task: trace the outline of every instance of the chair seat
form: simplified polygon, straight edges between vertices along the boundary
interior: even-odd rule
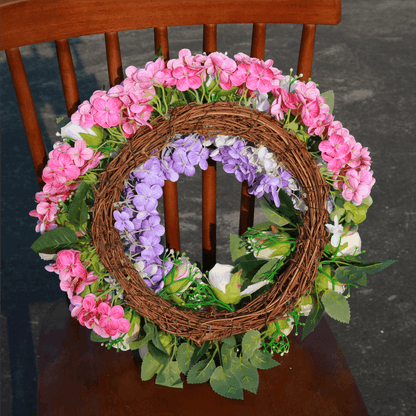
[[[276,358],[282,364],[270,370],[260,370],[260,383],[257,395],[244,391],[244,401],[226,399],[214,393],[207,383],[200,385],[184,385],[184,389],[176,389],[155,385],[154,380],[142,382],[140,376],[141,359],[130,351],[117,353],[115,349],[108,350],[89,340],[90,332],[69,315],[67,304],[64,300],[59,300],[50,309],[42,325],[38,354],[38,416],[65,415],[136,415],[157,416],[179,415],[184,416],[227,415],[291,415],[354,416],[369,415],[353,377],[333,334],[324,318],[315,330],[302,341],[300,332],[298,336],[290,335],[290,353]]]

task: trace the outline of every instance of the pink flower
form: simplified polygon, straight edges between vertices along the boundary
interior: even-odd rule
[[[124,312],[123,308],[119,305],[117,305],[112,308],[108,305],[104,303],[102,303],[98,306],[97,310],[100,315],[99,324],[104,329],[106,333],[113,337],[119,334],[119,332],[128,332],[130,328],[130,322],[124,318]]]
[[[164,81],[164,75],[163,71],[165,68],[165,64],[163,58],[159,58],[154,62],[148,62],[144,69],[140,69],[135,75],[135,79],[139,84],[140,88],[144,90],[153,86],[158,86],[163,85]]]
[[[71,300],[71,303],[69,307],[70,312],[72,317],[76,317],[82,309],[83,298],[80,296],[73,296]]]
[[[210,54],[207,59],[205,63],[205,67],[209,75],[217,75],[219,78],[219,84],[221,88],[225,90],[229,90],[232,86],[230,75],[235,72],[237,68],[237,64],[234,60],[229,58],[225,55],[221,53],[216,52]]]
[[[176,87],[180,91],[187,91],[189,88],[194,89],[198,89],[202,84],[202,80],[200,76],[196,75],[198,71],[183,67],[176,67],[172,72],[172,76],[177,79]]]
[[[296,86],[296,92],[300,100],[303,104],[306,104],[307,102],[314,101],[319,97],[320,93],[318,89],[316,88],[316,84],[313,82],[309,82],[305,85],[303,82],[299,82]]]
[[[324,154],[332,158],[340,159],[346,156],[350,151],[350,147],[340,135],[333,133],[327,140],[323,141],[319,144],[319,150]],[[325,161],[325,158],[323,157]]]
[[[51,204],[46,202],[42,202],[37,205],[37,206],[36,210],[39,214],[44,216],[42,223],[43,221],[51,222],[56,218],[57,208],[56,204]]]
[[[109,98],[107,102],[104,98],[96,98],[93,103],[93,108],[91,111],[93,115],[95,122],[100,126],[106,128],[113,127],[118,125],[120,121],[120,111],[122,106],[122,102],[116,98]]]
[[[84,128],[90,128],[94,125],[94,121],[93,117],[90,112],[92,107],[91,105],[88,101],[84,101],[78,108],[78,112],[77,110],[71,117],[71,119],[72,123],[81,125]]]
[[[257,90],[261,93],[266,93],[272,90],[272,86],[271,81],[274,75],[272,71],[268,68],[263,68],[260,64],[256,63],[252,63],[249,68],[250,74],[247,78],[246,84],[247,88],[253,91]]]
[[[256,58],[249,57],[249,56],[243,53],[237,53],[234,57],[236,61],[238,64],[243,63],[250,65],[254,62],[258,62],[260,61]]]
[[[56,262],[58,270],[61,272],[59,276],[61,280],[66,280],[72,276],[76,276],[81,277],[86,279],[87,273],[85,268],[82,264],[79,257],[80,252],[72,249],[68,250],[62,250],[58,252],[58,257]]]
[[[78,167],[74,165],[71,158],[68,154],[64,153],[60,153],[56,159],[50,160],[49,159],[48,166],[44,169],[42,177],[45,182],[54,182],[55,187],[55,181],[58,185],[60,183],[62,184],[69,180],[77,179],[80,175],[80,171]]]
[[[87,147],[86,143],[84,140],[80,139],[75,142],[75,144],[74,148],[70,148],[67,152],[67,154],[71,157],[74,162],[76,166],[81,167],[83,166],[85,162],[89,160],[93,157],[94,153],[93,149]]]
[[[242,63],[238,65],[237,70],[230,75],[230,79],[233,86],[239,86],[246,82],[247,78],[248,77],[250,73],[249,68],[250,70],[250,65],[246,63]]]
[[[318,103],[317,100],[315,100],[307,103],[301,106],[301,116],[303,123],[307,126],[311,126],[314,122],[315,119],[319,116],[320,112],[320,108]]]
[[[314,135],[321,136],[322,138],[326,136],[329,125],[333,122],[333,115],[329,113],[324,114],[321,112],[313,121],[313,123],[309,126],[308,130],[308,134],[310,135]]]
[[[289,95],[285,90],[280,87],[278,87],[272,90],[276,98],[275,99],[272,104],[270,108],[270,113],[275,116],[278,120],[283,120],[286,112],[287,111],[287,107],[285,106],[285,102],[289,99]]]

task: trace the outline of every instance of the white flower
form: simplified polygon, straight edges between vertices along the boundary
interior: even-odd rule
[[[230,282],[232,277],[231,272],[234,266],[230,265],[226,265],[217,263],[209,272],[209,276],[208,278],[210,285],[220,290],[225,294],[226,292],[226,287]]]
[[[340,239],[343,233],[343,226],[338,223],[338,216],[336,215],[334,219],[334,225],[328,224],[325,225],[329,232],[333,234],[333,235],[330,242],[333,247],[338,247],[339,243],[340,243]]]
[[[95,136],[97,136],[94,131],[90,128],[86,129],[77,124],[75,124],[71,122],[70,122],[62,128],[61,129],[61,136],[65,137],[69,137],[73,139],[74,140],[78,140],[82,139],[82,138],[79,133],[83,133]]]
[[[341,250],[336,254],[339,256],[347,255],[351,256],[359,254],[361,251],[361,240],[360,236],[358,232],[358,227],[351,227],[347,234],[341,238],[340,242],[341,246],[347,243],[348,245],[347,247]]]
[[[251,105],[255,109],[262,112],[267,112],[270,106],[270,104],[268,100],[268,94],[266,93],[257,93],[257,94]]]
[[[290,81],[291,82],[294,78],[290,76],[292,75],[286,75],[284,79],[279,81],[279,86],[289,93],[294,91],[296,86],[300,81],[293,81],[293,83],[290,85]],[[290,86],[290,90],[289,92],[289,84]]]
[[[254,284],[248,286],[245,290],[241,292],[241,296],[249,295],[253,293],[262,287],[270,283],[270,282],[266,280],[267,281],[261,281]]]

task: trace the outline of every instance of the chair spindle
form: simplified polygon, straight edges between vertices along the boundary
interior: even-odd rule
[[[120,84],[124,80],[123,72],[121,56],[118,32],[109,32],[105,34],[105,38],[106,50],[107,62],[109,78],[110,87]]]
[[[43,140],[35,107],[21,56],[18,48],[6,49],[6,55],[11,74],[20,111],[34,166],[38,182],[41,189],[45,186],[42,177],[42,172],[47,163],[45,146]]]
[[[167,27],[155,27],[154,30],[155,53],[156,55],[160,46],[162,50],[163,56],[166,63],[169,59],[169,53],[168,32]]]
[[[314,45],[316,30],[316,24],[304,24],[302,32],[301,43],[299,55],[297,73],[298,75],[302,73],[303,75],[300,80],[307,82],[311,76],[311,72],[313,59]]]
[[[55,41],[56,48],[60,72],[67,111],[69,117],[76,111],[80,103],[80,100],[75,71],[73,63],[68,39],[61,39]]]

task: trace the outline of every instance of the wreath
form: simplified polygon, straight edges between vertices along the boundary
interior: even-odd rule
[[[264,61],[239,53],[232,59],[221,53],[192,55],[188,49],[182,49],[178,58],[165,63],[159,54],[142,69],[127,67],[125,81],[107,91],[97,91],[68,119],[57,119],[62,140],[55,143],[42,176],[45,186],[36,196],[37,208],[29,214],[39,219],[35,230],[41,234],[31,247],[45,260],[53,261],[45,269],[59,275],[61,289],[69,295],[71,316],[91,330],[91,339],[117,351],[138,350],[142,358],[141,377],[146,381],[156,376],[156,384],[182,389],[184,376],[189,384],[209,382],[215,392],[227,398],[243,399],[243,389],[256,394],[259,384],[258,369],[269,369],[278,365],[272,355],[289,353],[289,332],[302,325],[304,337],[316,327],[324,312],[340,322],[349,323],[350,311],[348,303],[351,287],[367,286],[366,276],[383,269],[395,261],[366,263],[361,260],[361,240],[357,230],[372,202],[370,194],[374,181],[369,153],[333,116],[334,96],[332,91],[321,94],[314,81],[300,82],[300,76],[283,75],[270,60]],[[247,181],[249,194],[264,200],[260,203],[267,220],[250,228],[242,235],[230,235],[232,264],[217,264],[209,271],[183,254],[163,246],[165,230],[157,207],[166,180],[176,182],[181,174],[192,177],[196,167],[206,170],[210,160],[221,162],[224,170],[240,182]],[[306,322],[300,323],[300,316],[307,316]]]

